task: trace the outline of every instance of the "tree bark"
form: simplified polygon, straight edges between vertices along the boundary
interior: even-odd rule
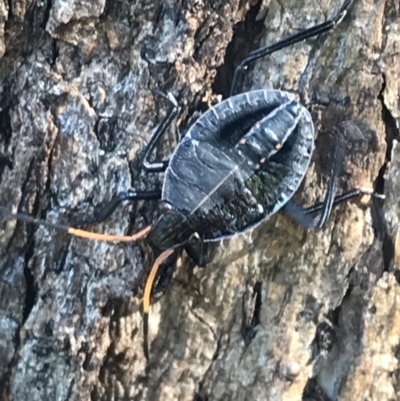
[[[213,246],[207,268],[196,268],[184,252],[177,258],[174,277],[152,304],[150,319],[151,361],[144,359],[141,297],[144,281],[155,256],[146,244],[117,244],[80,240],[50,228],[6,219],[0,225],[0,399],[17,401],[106,400],[400,400],[399,370],[400,328],[400,248],[399,223],[400,167],[399,126],[400,4],[395,0],[354,0],[347,16],[331,33],[294,45],[256,62],[250,69],[240,90],[272,88],[294,92],[312,113],[316,132],[316,147],[310,168],[295,200],[308,206],[324,198],[329,170],[330,141],[341,123],[346,132],[346,160],[338,191],[356,187],[384,189],[387,197],[383,205],[365,196],[337,207],[322,231],[306,232],[281,212],[252,231]],[[0,110],[0,206],[66,225],[92,216],[119,191],[162,188],[162,176],[144,173],[140,160],[144,145],[170,106],[154,89],[173,92],[181,107],[175,128],[159,148],[158,157],[167,156],[196,116],[228,94],[234,66],[249,52],[335,16],[343,0],[268,1],[207,0],[133,2],[126,0],[60,0],[37,2],[26,0],[0,1]],[[157,219],[157,202],[140,202],[121,206],[108,221],[89,227],[98,232],[133,233]]]

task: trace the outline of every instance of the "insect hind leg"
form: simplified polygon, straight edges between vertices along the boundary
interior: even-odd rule
[[[316,229],[318,228],[315,222],[315,215],[319,212],[323,211],[324,207],[324,202],[320,202],[306,208],[304,208],[293,201],[289,200],[284,208],[285,212],[294,220],[302,226],[307,229]],[[368,195],[378,199],[383,199],[386,197],[382,194],[376,193],[371,189],[367,188],[353,188],[339,195],[335,196],[332,203],[332,208],[351,199],[363,195]]]
[[[329,31],[339,24],[345,16],[353,0],[345,0],[340,10],[332,19],[328,20],[323,23],[304,30],[298,33],[280,41],[270,46],[267,46],[256,50],[247,55],[239,64],[235,69],[230,92],[230,97],[237,93],[237,89],[241,80],[248,69],[248,65],[254,61],[264,57],[282,49],[304,40],[321,34]]]
[[[343,144],[344,140],[342,132],[337,129],[333,144],[333,160],[330,169],[330,174],[327,191],[324,201],[316,204],[306,209],[298,205],[291,199],[287,202],[283,209],[289,215],[301,225],[308,229],[320,229],[325,223],[329,217],[333,207],[352,198],[356,197],[362,194],[367,194],[379,198],[384,198],[384,195],[374,193],[374,190],[363,188],[354,188],[338,196],[336,194],[338,179],[344,160],[345,149]],[[317,212],[320,212],[320,219],[316,222],[314,218]]]

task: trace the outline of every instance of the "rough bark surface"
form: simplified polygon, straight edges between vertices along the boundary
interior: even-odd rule
[[[399,136],[400,114],[400,6],[398,0],[355,0],[346,17],[332,33],[292,46],[254,64],[241,89],[274,88],[292,91],[312,112],[318,137],[312,163],[296,200],[306,205],[323,199],[329,168],[330,143],[336,126],[347,120],[347,156],[339,188],[376,187],[388,195],[383,206],[366,196],[338,207],[322,231],[306,232],[281,213],[250,232],[212,247],[209,266],[197,269],[184,253],[177,259],[174,277],[161,297],[154,300],[150,318],[151,360],[147,364],[143,352],[143,333],[140,300],[143,282],[155,255],[146,245],[96,243],[73,238],[52,229],[9,220],[0,225],[0,399],[17,401],[108,400],[400,400],[400,271],[400,155]],[[271,43],[334,16],[343,0],[267,0],[255,1],[223,0],[152,1],[106,0],[0,0],[0,205],[54,222],[68,223],[90,217],[117,192],[131,188],[150,189],[161,187],[162,177],[144,174],[140,167],[141,150],[170,106],[153,89],[171,91],[177,98],[181,109],[175,131],[184,132],[195,114],[218,101],[228,91],[234,65],[252,49]],[[155,201],[121,206],[108,221],[90,227],[97,231],[133,232],[153,221],[158,214]],[[159,146],[159,156],[168,155],[176,143],[177,133],[171,132],[170,139]]]

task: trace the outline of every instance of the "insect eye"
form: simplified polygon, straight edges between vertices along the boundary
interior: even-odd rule
[[[160,213],[164,215],[169,213],[172,209],[172,207],[170,203],[163,201],[165,202],[161,202],[159,206]]]

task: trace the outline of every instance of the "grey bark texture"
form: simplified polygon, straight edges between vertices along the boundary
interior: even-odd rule
[[[146,244],[118,244],[84,241],[48,228],[3,219],[0,228],[0,401],[127,400],[380,400],[400,400],[400,233],[400,147],[398,143],[400,118],[400,9],[399,0],[354,0],[347,16],[330,34],[292,46],[253,64],[240,90],[272,88],[294,92],[313,114],[317,140],[313,160],[296,200],[306,206],[323,199],[329,168],[330,145],[335,126],[345,122],[347,154],[339,188],[376,186],[388,195],[383,206],[366,196],[337,207],[324,229],[308,233],[283,214],[274,216],[255,230],[213,246],[207,268],[197,268],[183,252],[176,261],[176,273],[160,298],[155,296],[150,317],[151,361],[144,360],[141,303],[142,285],[155,256]],[[161,188],[162,176],[144,174],[140,167],[140,152],[170,105],[153,91],[157,88],[174,93],[180,104],[180,114],[168,140],[160,144],[158,156],[168,155],[195,115],[218,101],[228,91],[234,65],[252,49],[269,44],[334,16],[343,0],[269,0],[255,1],[223,0],[151,1],[107,0],[0,0],[0,155],[0,205],[54,222],[68,223],[90,217],[116,193],[132,188],[148,189]],[[119,233],[134,232],[155,220],[157,202],[139,202],[120,207],[108,221],[89,227],[94,230]],[[145,52],[149,63],[140,56]]]

